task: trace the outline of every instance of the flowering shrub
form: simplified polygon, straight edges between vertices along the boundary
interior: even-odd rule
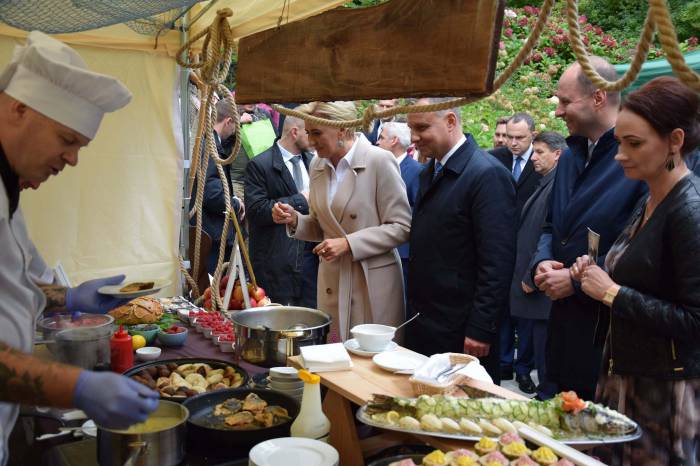
[[[569,42],[567,20],[560,7],[555,7],[541,36],[538,46],[510,79],[500,90],[488,97],[463,108],[463,124],[465,131],[472,133],[479,144],[485,148],[490,148],[496,119],[520,111],[529,112],[535,120],[538,131],[554,130],[566,135],[566,128],[562,121],[553,116],[557,100],[553,96],[559,76],[569,64],[575,62],[575,56]],[[540,10],[532,5],[521,8],[506,10],[498,55],[496,74],[501,73],[514,59],[532,30]],[[596,25],[590,23],[585,15],[581,15],[578,19],[583,41],[589,53],[607,58],[612,63],[629,63],[634,55],[640,31],[633,37],[615,37]],[[680,45],[683,52],[698,49],[698,38],[691,37]],[[657,45],[651,45],[647,59],[655,59],[663,56],[663,52]]]

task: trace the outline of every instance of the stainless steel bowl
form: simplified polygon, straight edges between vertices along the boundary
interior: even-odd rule
[[[37,344],[45,343],[52,354],[59,361],[87,369],[108,370],[110,366],[110,340],[114,330],[114,318],[109,315],[87,314],[83,313],[77,320],[72,320],[70,315],[58,314],[40,320],[37,324],[43,335],[43,339],[35,342]]]
[[[319,310],[309,308],[290,306],[267,306],[243,311],[231,312],[230,317],[234,324],[234,331],[236,336],[235,349],[236,358],[261,366],[270,367],[285,365],[287,356],[298,355],[300,346],[321,344],[325,343],[332,319],[329,315]]]

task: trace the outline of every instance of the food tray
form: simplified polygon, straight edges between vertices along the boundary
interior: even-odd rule
[[[365,413],[366,405],[357,410],[356,416],[359,421],[365,424],[382,429],[418,435],[422,435],[459,440],[477,442],[483,435],[454,434],[441,432],[432,432],[420,430],[415,430],[405,429],[398,426],[391,426],[374,421]],[[638,426],[633,433],[622,436],[608,437],[582,437],[566,439],[556,439],[565,444],[580,447],[595,446],[609,444],[613,444],[630,442],[636,440],[642,436],[642,429]]]
[[[204,363],[209,365],[215,369],[229,366],[235,369],[242,377],[242,382],[238,389],[242,389],[248,387],[250,382],[250,377],[246,370],[234,363],[222,360],[202,358],[183,358],[179,359],[169,359],[149,361],[141,364],[136,365],[124,372],[123,375],[129,377],[136,374],[142,370],[152,366],[165,365],[170,363],[174,363],[178,365],[198,363]],[[175,402],[180,403],[189,398],[175,397],[169,397],[164,399]]]

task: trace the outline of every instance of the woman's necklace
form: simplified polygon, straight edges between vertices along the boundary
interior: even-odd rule
[[[648,198],[646,202],[645,209],[643,217],[643,223],[646,223],[649,219],[650,217],[653,213],[653,209],[651,206],[651,198]]]

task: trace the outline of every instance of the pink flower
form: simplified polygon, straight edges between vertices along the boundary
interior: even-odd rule
[[[602,35],[603,33],[603,31],[601,27],[597,26],[596,25],[593,29],[597,35]]]
[[[587,24],[582,30],[584,33],[592,31],[594,29],[592,25],[588,24]]]
[[[555,52],[553,48],[549,47],[545,47],[543,50],[547,56],[552,57],[555,55]]]
[[[581,24],[585,24],[587,21],[587,17],[584,15],[580,15],[578,19],[579,23]]]
[[[621,43],[620,45],[623,46],[627,46],[629,43],[630,42],[626,39],[624,39]]]
[[[561,40],[560,36],[553,36],[552,39],[553,44],[556,45],[560,45],[562,42],[562,38]]]
[[[563,34],[564,32],[564,30],[560,27],[556,29],[556,33],[559,34]]]
[[[509,28],[511,25],[511,23],[509,19],[506,19],[504,22],[504,27]]]
[[[535,62],[541,62],[542,60],[542,56],[540,53],[536,52],[532,55],[532,60]]]
[[[527,26],[528,24],[528,19],[523,17],[519,20],[518,21],[518,25],[522,27]]]
[[[583,36],[582,42],[583,40],[584,45],[588,46],[590,42],[589,38],[587,36]]]
[[[513,30],[510,28],[506,28],[504,31],[504,35],[509,38],[511,38],[513,35]]]
[[[697,36],[691,36],[687,41],[690,46],[697,46],[699,41]]]
[[[523,8],[524,12],[528,15],[532,15],[534,10],[532,6],[531,6],[528,5]]]
[[[503,41],[499,41],[499,49],[501,50],[505,49],[505,43]]]

